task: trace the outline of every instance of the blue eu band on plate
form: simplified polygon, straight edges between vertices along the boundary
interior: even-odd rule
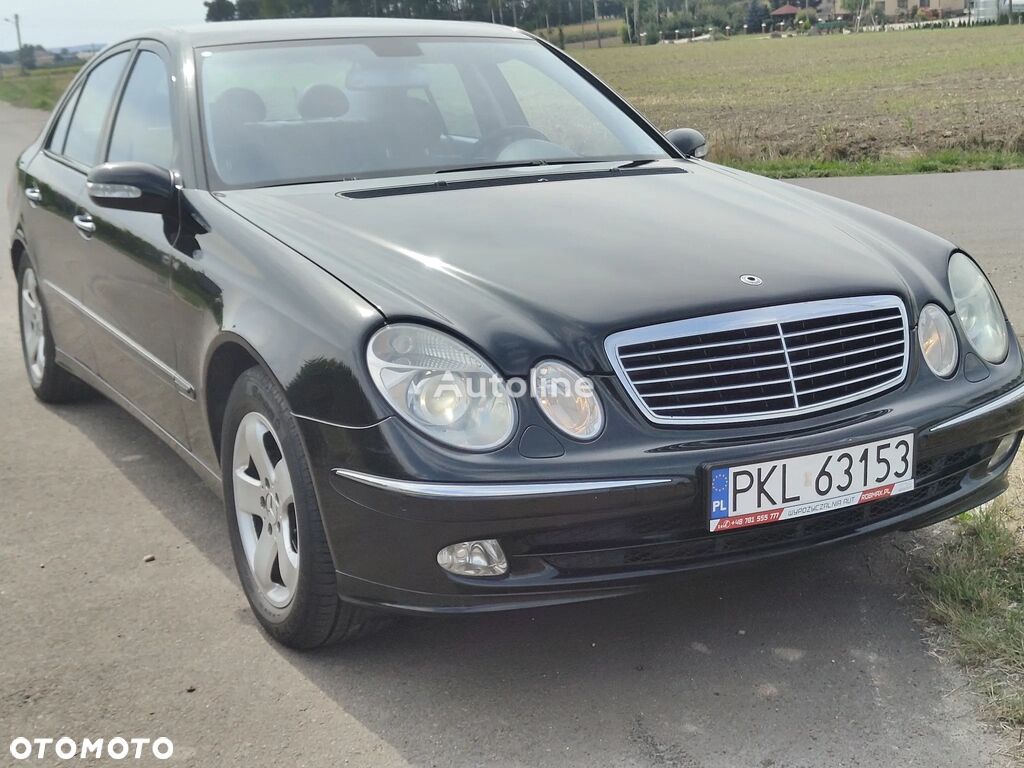
[[[775,461],[713,469],[711,473],[710,531],[718,532],[802,517],[876,501],[914,489],[914,435],[902,436],[841,449]]]

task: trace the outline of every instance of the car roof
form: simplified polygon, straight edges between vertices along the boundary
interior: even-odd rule
[[[183,47],[206,47],[236,44],[331,38],[410,36],[517,38],[527,39],[531,36],[519,29],[490,23],[409,19],[353,18],[321,18],[317,19],[279,19],[218,22],[157,29],[131,36],[129,40],[149,38],[174,43]]]

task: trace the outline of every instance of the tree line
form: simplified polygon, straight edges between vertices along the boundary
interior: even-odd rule
[[[625,42],[652,44],[665,36],[690,35],[693,29],[699,34],[709,28],[724,30],[727,26],[738,32],[746,23],[751,31],[760,31],[763,22],[768,23],[770,11],[784,4],[786,0],[206,0],[207,21],[243,20],[267,18],[364,17],[388,17],[482,21],[511,25],[533,30],[559,30],[565,25],[594,24],[595,18],[605,22],[602,26],[603,34],[622,35]],[[564,42],[564,36],[548,33],[555,42]],[[606,22],[610,19],[617,19],[622,29]],[[808,5],[815,8],[821,0],[815,0]]]

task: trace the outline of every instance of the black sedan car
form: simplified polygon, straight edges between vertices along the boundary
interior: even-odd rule
[[[37,141],[20,157],[10,199],[24,354],[30,385],[43,402],[64,402],[95,388],[128,409],[223,493],[234,554],[244,591],[264,628],[281,643],[307,648],[365,633],[396,612],[455,613],[544,605],[624,594],[688,570],[818,547],[871,533],[924,526],[1000,495],[1024,425],[1022,352],[990,283],[972,258],[953,244],[877,212],[706,162],[702,135],[686,128],[664,135],[569,56],[524,32],[492,25],[388,20],[229,23],[148,33],[106,48],[73,82]]]

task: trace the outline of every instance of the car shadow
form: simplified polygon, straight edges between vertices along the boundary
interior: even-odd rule
[[[914,541],[902,534],[828,551],[697,573],[670,587],[630,597],[546,609],[446,618],[408,618],[381,634],[307,655],[278,647],[265,637],[268,652],[278,655],[412,764],[543,766],[761,766],[882,765],[899,755],[900,765],[940,766],[971,763],[951,719],[974,720],[944,697],[952,685],[940,664],[926,653],[904,597],[911,588],[904,549]],[[101,401],[61,410],[61,416],[87,436],[210,563],[236,582],[220,500],[166,446],[115,405]],[[857,757],[844,752],[857,744]],[[145,461],[124,460],[142,453]]]

